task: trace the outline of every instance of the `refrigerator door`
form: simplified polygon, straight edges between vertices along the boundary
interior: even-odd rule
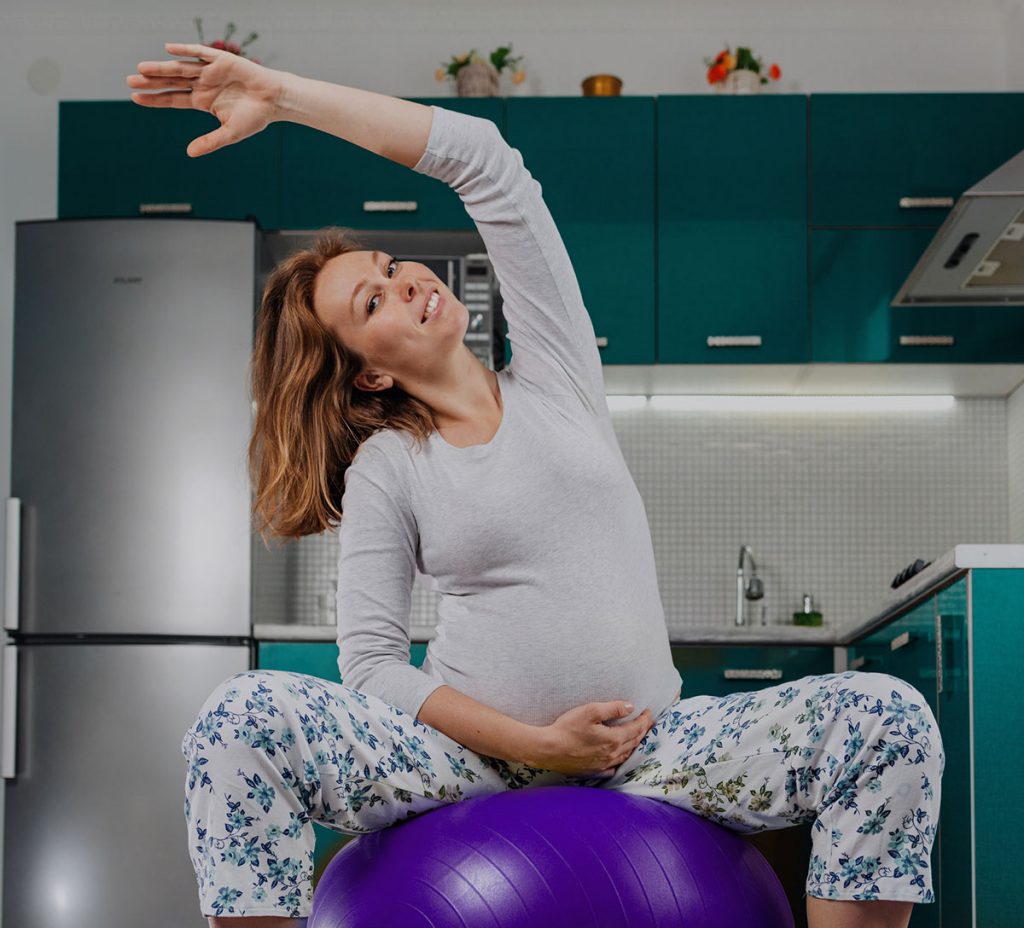
[[[214,686],[236,673],[250,669],[248,646],[193,644],[122,645],[73,643],[20,645],[17,777],[5,785],[3,928],[206,928],[207,920],[201,915],[195,875],[189,859],[184,807],[186,763],[179,749],[184,736]]]
[[[250,496],[246,459],[252,412],[248,373],[253,337],[258,230],[254,223],[171,218],[24,221],[16,224],[14,351],[11,495],[22,503],[20,629],[23,634],[81,633],[246,636],[250,634]]]

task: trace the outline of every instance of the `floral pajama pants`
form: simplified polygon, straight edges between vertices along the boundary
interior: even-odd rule
[[[720,697],[701,695],[681,698],[659,716],[642,742],[610,778],[581,778],[478,754],[400,709],[340,683],[287,671],[261,670],[236,674],[214,689],[181,744],[187,767],[184,809],[190,855],[196,875],[203,915],[307,917],[311,910],[315,835],[311,820],[346,834],[369,833],[448,803],[531,785],[570,784],[612,789],[669,802],[743,834],[812,821],[812,851],[806,883],[807,895],[832,899],[934,901],[929,860],[936,833],[944,757],[938,725],[924,697],[905,681],[882,673],[848,672],[804,677],[791,683]]]

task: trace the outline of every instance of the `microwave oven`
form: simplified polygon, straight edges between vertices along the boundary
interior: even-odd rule
[[[506,324],[501,311],[502,302],[497,281],[478,230],[366,230],[347,227],[366,250],[380,250],[394,256],[400,261],[405,260],[425,264],[468,310],[469,318],[464,341],[488,369],[498,371],[505,367]],[[274,267],[294,251],[310,246],[318,236],[318,230],[260,230],[257,290],[257,299],[261,298],[266,280]]]

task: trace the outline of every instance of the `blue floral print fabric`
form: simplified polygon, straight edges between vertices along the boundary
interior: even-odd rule
[[[446,804],[503,790],[561,783],[619,790],[668,802],[743,834],[813,822],[806,892],[811,896],[831,899],[933,901],[930,856],[936,833],[944,755],[937,723],[924,697],[905,681],[882,673],[848,672],[804,677],[791,683],[723,696],[684,696],[659,716],[642,742],[610,778],[574,777],[476,753],[400,709],[340,683],[288,671],[260,670],[235,674],[212,691],[181,745],[187,765],[184,808],[190,857],[196,872],[201,912],[207,916],[308,916],[312,908],[314,822],[351,835],[372,832]]]

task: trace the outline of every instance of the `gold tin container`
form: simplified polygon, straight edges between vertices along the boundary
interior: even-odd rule
[[[611,74],[596,74],[585,78],[581,84],[584,96],[616,96],[620,95],[623,80]]]

